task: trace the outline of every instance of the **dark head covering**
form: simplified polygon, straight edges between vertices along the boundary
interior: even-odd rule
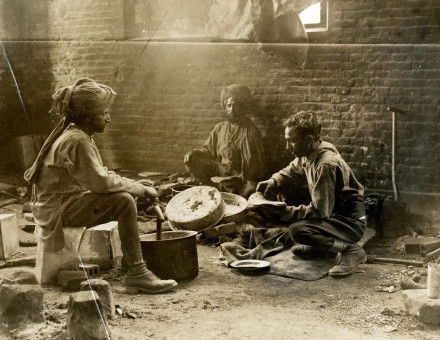
[[[61,116],[61,120],[48,137],[42,147],[34,163],[24,174],[24,179],[31,183],[34,182],[38,175],[45,157],[54,141],[58,138],[70,123],[76,121],[79,117],[83,117],[89,115],[93,115],[98,104],[111,105],[114,100],[116,93],[112,88],[106,85],[98,83],[90,78],[81,78],[75,84],[61,88],[52,95],[53,103],[50,112]]]
[[[226,102],[228,98],[233,97],[237,100],[238,100],[247,107],[249,106],[251,99],[251,93],[248,87],[240,85],[234,84],[232,84],[222,89],[220,97],[222,107],[225,108],[225,102]]]

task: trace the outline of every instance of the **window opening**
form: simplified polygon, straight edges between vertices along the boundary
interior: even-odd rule
[[[328,0],[322,0],[315,3],[304,9],[299,15],[301,20],[304,25],[306,32],[310,32],[325,31],[328,29]]]

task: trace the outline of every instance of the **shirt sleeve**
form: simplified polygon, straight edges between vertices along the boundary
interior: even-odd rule
[[[218,133],[218,126],[216,125],[210,132],[209,136],[203,145],[203,150],[207,150],[215,160],[217,157],[217,153]]]
[[[145,187],[141,184],[133,180],[120,176],[103,166],[96,146],[86,139],[80,139],[75,141],[67,148],[63,157],[65,165],[69,173],[80,185],[94,193],[128,192],[134,196],[143,196],[145,193]]]
[[[310,204],[306,205],[292,206],[288,206],[285,213],[282,217],[282,220],[287,221],[292,221],[311,218],[327,218],[331,216],[333,212],[335,203],[336,175],[336,167],[328,164],[324,164],[317,168],[317,178],[316,185],[310,188],[310,193],[312,200]]]
[[[255,127],[248,132],[244,141],[241,152],[242,152],[242,171],[244,179],[256,182],[265,178],[266,178],[266,161],[265,159],[263,141],[261,135],[258,129]]]
[[[298,182],[297,178],[305,176],[301,158],[296,157],[289,165],[278,172],[272,175],[271,179],[274,179],[278,186],[291,185]]]

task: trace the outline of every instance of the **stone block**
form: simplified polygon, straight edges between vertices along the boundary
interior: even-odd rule
[[[10,275],[0,280],[0,284],[38,284],[38,282],[35,275],[33,271],[29,270],[18,269],[13,271]]]
[[[111,222],[95,226],[86,230],[80,245],[79,253],[83,262],[97,264],[102,268],[111,268],[114,262],[120,260],[122,253],[118,229],[116,220]]]
[[[63,270],[58,273],[58,282],[62,290],[69,291],[79,291],[80,289],[80,284],[85,280],[87,280],[87,276],[85,272],[81,270]]]
[[[58,251],[53,251],[49,248],[44,240],[45,235],[45,231],[37,225],[36,228],[37,246],[36,255],[36,273],[37,279],[40,284],[48,284],[56,282],[58,272],[62,270],[74,270],[78,268],[78,251],[80,242],[85,228],[65,228],[63,229],[65,241],[65,247]]]
[[[18,228],[15,214],[0,214],[0,260],[6,259],[11,256],[18,252],[19,245]]]
[[[9,328],[15,328],[19,326],[19,324],[29,321],[36,322],[44,322],[43,313],[43,290],[39,287],[34,285],[16,284],[11,285],[7,284],[2,284],[0,287],[0,319],[8,324]]]
[[[427,289],[412,289],[403,291],[402,291],[407,314],[415,317],[424,323],[432,325],[440,325],[440,299],[434,299],[427,297]]]
[[[99,312],[102,307],[100,299],[96,291],[88,290],[71,294],[68,303],[67,329],[69,338],[75,340],[92,340],[109,339],[111,338],[109,328],[104,314]]]
[[[109,318],[112,319],[115,317],[115,306],[113,296],[110,288],[111,288],[108,282],[104,280],[100,279],[92,279],[81,282],[80,289],[82,291],[90,290],[91,289],[97,292],[100,298],[102,305],[104,314]]]

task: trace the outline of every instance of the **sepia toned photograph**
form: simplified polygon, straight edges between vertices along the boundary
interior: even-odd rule
[[[440,339],[440,0],[0,0],[0,339],[33,340],[135,340],[226,339],[431,340]]]

